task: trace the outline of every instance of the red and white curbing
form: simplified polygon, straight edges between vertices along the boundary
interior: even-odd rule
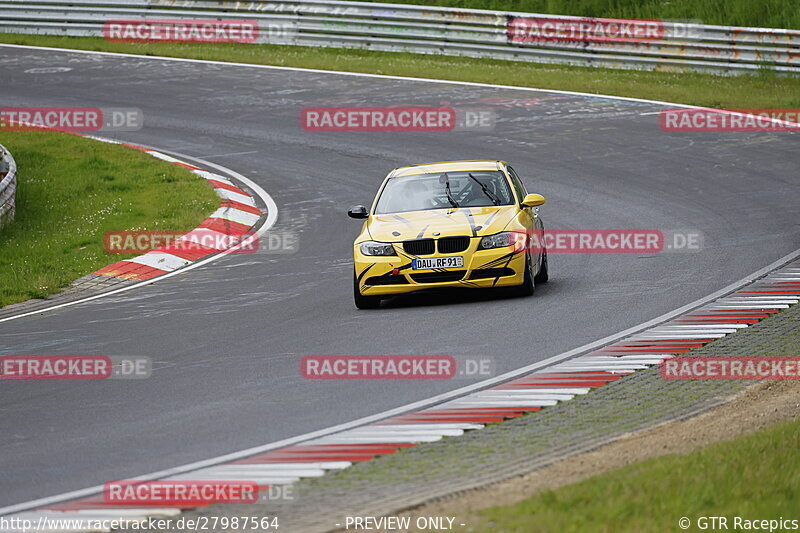
[[[234,184],[231,180],[157,151],[136,145],[93,136],[86,136],[99,141],[114,144],[119,144],[139,150],[157,158],[186,168],[209,183],[221,199],[220,207],[205,220],[201,225],[177,239],[172,243],[131,259],[120,261],[102,268],[92,274],[97,275],[139,281],[148,280],[184,267],[198,260],[223,251],[252,238],[253,229],[264,214],[252,196]]]
[[[647,368],[745,328],[800,301],[800,261],[796,260],[765,277],[689,312],[589,353],[441,404],[311,440],[163,479],[203,481],[253,481],[261,487],[291,484],[303,478],[320,477],[327,471],[344,469],[356,463],[450,436],[457,436],[490,423],[498,423],[582,395],[636,371]],[[10,516],[35,521],[45,517],[52,519],[101,519],[122,518],[141,521],[151,516],[167,517],[179,515],[184,509],[173,507],[149,507],[117,506],[105,503],[101,494]],[[75,527],[49,531],[99,531],[96,529]]]

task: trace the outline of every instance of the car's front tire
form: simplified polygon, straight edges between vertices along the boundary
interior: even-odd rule
[[[547,282],[549,278],[548,265],[547,255],[547,251],[543,250],[540,268],[539,267],[539,271],[534,278],[534,284],[542,284]]]
[[[535,288],[532,262],[529,253],[526,253],[524,278],[522,284],[518,286],[515,292],[518,296],[530,296],[534,294]]]
[[[374,309],[379,307],[381,298],[377,296],[366,296],[362,295],[359,289],[359,282],[354,273],[353,279],[354,299],[355,306],[359,309]]]

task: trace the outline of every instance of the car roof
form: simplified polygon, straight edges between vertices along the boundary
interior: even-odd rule
[[[473,160],[471,161],[451,161],[423,164],[396,168],[390,175],[392,177],[400,177],[412,175],[431,173],[444,172],[473,171],[498,170],[507,165],[504,161],[492,160]]]

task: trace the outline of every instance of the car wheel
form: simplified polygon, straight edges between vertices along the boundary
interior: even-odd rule
[[[374,309],[379,307],[381,298],[377,296],[365,296],[360,293],[359,286],[359,282],[355,274],[353,278],[354,298],[355,306],[359,309]]]
[[[534,284],[546,283],[549,278],[548,269],[547,250],[543,250],[541,263],[539,271],[534,278]]]
[[[532,272],[533,268],[531,259],[529,253],[526,253],[525,271],[523,283],[518,287],[516,293],[520,296],[530,296],[534,294],[534,277]]]

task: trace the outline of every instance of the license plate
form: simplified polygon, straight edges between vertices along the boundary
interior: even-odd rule
[[[458,268],[463,267],[463,256],[450,256],[448,257],[422,258],[412,259],[412,270],[439,269]]]

